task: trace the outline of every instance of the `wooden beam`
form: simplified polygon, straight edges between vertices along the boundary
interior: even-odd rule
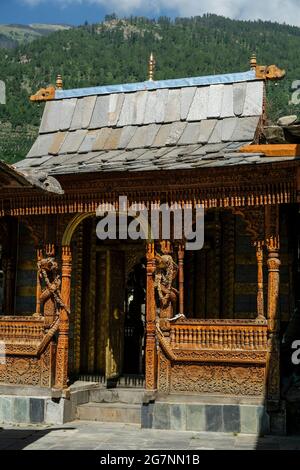
[[[293,157],[300,156],[300,145],[296,144],[263,144],[259,145],[247,145],[239,149],[240,152],[251,153],[262,153],[266,156],[275,157]]]

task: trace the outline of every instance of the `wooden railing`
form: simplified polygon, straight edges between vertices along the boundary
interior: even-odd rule
[[[45,329],[45,321],[43,317],[36,318],[31,316],[29,317],[5,316],[0,316],[0,340],[10,343],[11,341],[15,342],[19,340],[23,342],[35,344],[40,342],[43,338]]]
[[[171,325],[170,330],[170,346],[174,349],[205,349],[238,350],[267,350],[267,324],[252,323],[248,321],[205,320],[200,321],[194,320],[187,322],[183,322]]]

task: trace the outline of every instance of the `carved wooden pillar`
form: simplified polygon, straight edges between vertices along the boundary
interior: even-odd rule
[[[63,389],[67,387],[68,375],[68,353],[69,331],[69,322],[68,313],[65,308],[61,308],[60,313],[60,321],[58,339],[56,357],[56,365],[55,388]],[[63,302],[68,309],[70,309],[71,276],[72,268],[72,258],[70,246],[62,246],[62,274],[61,297]]]
[[[279,211],[278,206],[267,206],[266,211],[266,246],[268,254],[267,264],[268,268],[268,293],[267,310],[268,330],[269,334],[268,349],[267,378],[267,395],[269,400],[275,401],[279,401],[280,397],[280,356],[279,333],[279,321],[278,310],[279,294],[280,276],[279,271],[280,267],[279,250]]]
[[[257,318],[259,318],[263,319],[264,317],[264,302],[263,281],[263,248],[262,243],[261,241],[257,241],[255,245],[256,247],[257,270]]]
[[[145,364],[146,386],[146,390],[155,390],[157,387],[157,361],[156,338],[156,310],[153,275],[155,267],[154,262],[155,253],[154,248],[154,243],[147,243],[147,269],[146,302],[146,357]]]
[[[179,314],[184,314],[184,246],[185,245],[181,244],[178,247],[178,255],[179,283]]]

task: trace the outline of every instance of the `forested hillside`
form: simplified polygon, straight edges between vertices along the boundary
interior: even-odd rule
[[[268,84],[268,109],[270,118],[274,120],[280,115],[287,113],[299,113],[300,107],[288,104],[291,97],[291,82],[300,78],[299,52],[300,48],[300,28],[266,22],[248,22],[236,21],[213,15],[187,19],[181,18],[172,21],[166,17],[153,20],[142,18],[130,18],[126,20],[119,20],[109,17],[104,23],[84,26],[54,33],[50,36],[37,39],[29,44],[19,46],[15,49],[0,49],[0,78],[6,82],[7,90],[7,106],[0,106],[0,158],[12,162],[24,157],[36,134],[42,110],[42,105],[30,104],[29,95],[35,92],[41,87],[55,82],[55,78],[58,73],[62,74],[65,88],[142,81],[147,78],[147,62],[151,50],[155,53],[157,64],[155,78],[162,79],[230,72],[245,71],[249,69],[249,59],[252,53],[256,52],[259,64],[275,64],[287,70],[287,78],[281,82]]]

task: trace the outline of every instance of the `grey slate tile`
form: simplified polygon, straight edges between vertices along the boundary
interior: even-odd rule
[[[224,85],[222,102],[221,111],[220,117],[223,118],[233,117],[235,116],[233,106],[233,85],[231,84],[229,85]]]
[[[186,120],[189,112],[192,101],[193,101],[196,90],[196,87],[186,87],[181,89],[180,102],[180,116],[181,120]]]
[[[158,104],[157,96],[157,92],[155,90],[153,91],[148,91],[147,94],[147,99],[144,117],[144,124],[148,124],[158,122],[157,120],[156,122],[157,116],[157,110],[156,108]]]
[[[221,113],[221,108],[222,104],[223,94],[224,85],[223,84],[219,84],[217,85],[211,85],[209,88],[208,104],[207,115],[208,118],[219,118]]]
[[[37,137],[37,138],[28,154],[26,158],[31,158],[43,156],[48,155],[50,149],[53,143],[55,136],[55,134],[42,134]]]
[[[104,144],[103,148],[106,150],[113,150],[118,148],[119,143],[122,131],[122,128],[113,128],[111,132],[112,133],[109,133],[108,137]]]
[[[22,170],[23,169],[27,169],[33,167],[38,167],[49,160],[51,160],[56,157],[50,156],[52,155],[46,155],[48,156],[39,157],[35,158],[25,159],[21,161],[14,164],[14,166],[18,169]]]
[[[54,134],[53,140],[48,152],[48,153],[52,155],[56,155],[59,154],[60,150],[61,147],[64,141],[67,134],[66,132],[56,132],[58,133]]]
[[[89,124],[90,129],[95,129],[103,127],[106,127],[108,124],[108,120],[109,102],[110,98],[109,95],[100,95],[102,96],[98,96],[96,101],[91,120],[90,125]]]
[[[70,130],[75,130],[88,128],[91,120],[96,101],[97,97],[95,96],[89,96],[77,99],[77,101],[72,120],[70,127]]]
[[[90,131],[88,131],[81,145],[78,150],[79,153],[86,153],[92,151],[93,147],[94,144],[98,135],[98,131],[94,130]]]
[[[62,146],[60,150],[61,153],[73,153],[77,152],[83,141],[88,131],[86,130],[78,130],[76,131],[68,132],[66,136]]]
[[[200,128],[199,135],[198,139],[199,143],[206,143],[208,142],[213,131],[216,125],[217,121],[217,120],[212,119],[210,120],[204,120],[200,122]]]
[[[195,93],[194,98],[191,104],[190,110],[188,114],[187,119],[189,121],[196,121],[203,120],[207,119],[208,105],[209,89],[210,88],[206,86],[204,87],[198,87]]]
[[[135,124],[137,116],[137,94],[135,93],[126,93],[125,96],[124,101],[118,122],[117,126],[121,127]]]
[[[229,142],[232,140],[232,136],[234,131],[236,127],[238,122],[238,118],[234,117],[232,118],[226,118],[222,120],[221,140],[225,142]]]
[[[69,130],[77,101],[77,99],[75,98],[70,98],[72,99],[68,99],[62,100],[62,104],[60,108],[59,119],[59,126],[60,130],[64,131],[65,130]]]
[[[181,121],[172,123],[169,135],[166,140],[166,145],[176,145],[178,141],[181,137],[186,127],[187,123],[185,122],[179,122]]]
[[[107,125],[109,126],[113,126],[117,125],[120,115],[124,101],[125,96],[122,92],[118,94],[114,94],[110,95],[109,99],[108,114],[108,120]]]
[[[263,89],[264,85],[262,81],[255,81],[253,82],[247,82],[246,94],[243,111],[243,116],[256,116],[262,114],[263,104]]]
[[[238,119],[237,125],[233,133],[232,138],[233,141],[246,141],[253,140],[259,121],[260,117],[246,117]]]
[[[246,89],[247,83],[234,83],[233,86],[233,102],[234,112],[236,116],[240,116],[243,112],[246,93]]]
[[[155,122],[158,123],[163,123],[165,120],[165,115],[167,103],[168,102],[169,90],[167,89],[158,89],[160,90],[156,90],[156,95],[155,116]]]
[[[146,107],[148,91],[141,91],[136,93],[136,118],[134,122],[132,124],[142,125],[144,123],[144,119]]]
[[[125,126],[127,127],[123,127],[122,130],[119,141],[118,148],[126,148],[128,144],[132,138],[136,130],[136,126]]]
[[[169,89],[168,100],[166,106],[164,120],[164,122],[171,122],[180,121],[180,89],[171,89],[170,91]]]
[[[105,148],[105,144],[110,135],[111,135],[112,129],[107,127],[104,127],[97,131],[97,134],[94,141],[92,149],[93,151],[102,150]]]
[[[46,103],[40,127],[40,133],[46,133],[55,132],[59,130],[59,121],[60,111],[62,107],[62,101],[60,100],[58,101],[50,101],[46,102]]]
[[[195,144],[199,142],[200,128],[200,123],[198,122],[188,122],[182,135],[179,141],[179,145]]]
[[[172,128],[172,124],[170,122],[169,124],[165,124],[161,125],[155,138],[152,144],[153,147],[161,147],[166,145],[166,142],[170,134]]]
[[[159,127],[158,125],[154,124],[144,126],[136,127],[136,130],[132,138],[128,144],[127,148],[130,149],[145,147],[149,147],[152,143],[158,131]]]

